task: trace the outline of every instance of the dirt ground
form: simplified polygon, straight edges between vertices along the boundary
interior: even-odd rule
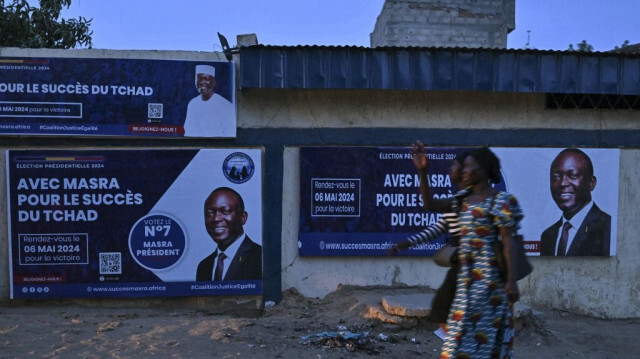
[[[138,308],[103,308],[69,305],[60,306],[46,305],[0,306],[0,358],[270,358],[409,358],[414,357],[437,358],[442,341],[434,334],[435,324],[425,322],[408,329],[367,318],[363,314],[368,304],[380,300],[384,295],[415,293],[422,288],[356,287],[343,286],[322,300],[304,297],[294,292],[286,292],[281,303],[265,310],[263,315],[256,317],[212,314],[188,309]],[[515,352],[516,358],[634,358],[640,351],[640,319],[606,320],[535,308],[542,313],[520,323],[524,326],[517,334]],[[331,338],[345,329],[354,335],[352,339]]]

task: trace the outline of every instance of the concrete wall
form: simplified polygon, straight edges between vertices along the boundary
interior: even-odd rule
[[[286,128],[311,129],[320,128],[344,128],[449,129],[574,129],[593,131],[621,129],[640,129],[640,112],[624,110],[544,110],[544,94],[477,92],[436,92],[381,90],[252,90],[239,94],[238,125],[244,128],[267,128],[271,129]],[[416,138],[407,138],[403,145],[409,145]],[[566,138],[569,145],[572,139]],[[487,144],[491,143],[491,139],[487,139]]]
[[[640,243],[635,236],[632,223],[637,223],[640,216],[637,206],[640,194],[637,163],[640,159],[640,150],[623,150],[621,156],[620,204],[618,221],[617,256],[592,258],[558,258],[530,257],[535,269],[533,274],[519,282],[521,293],[521,301],[535,307],[549,307],[598,317],[625,318],[640,316],[640,261],[637,255],[640,251]],[[295,288],[303,294],[312,297],[323,297],[337,288],[340,284],[359,285],[398,285],[439,287],[447,269],[436,266],[431,258],[411,258],[403,257],[381,258],[320,258],[298,257],[297,236],[299,213],[299,173],[295,171],[299,166],[299,148],[287,148],[285,152],[285,167],[289,169],[283,183],[284,193],[283,202],[282,247],[283,289]]]
[[[265,295],[272,287],[279,291],[294,287],[306,296],[323,297],[340,285],[390,285],[395,284],[439,286],[445,272],[428,258],[304,258],[297,255],[299,204],[299,147],[307,145],[333,145],[406,146],[418,138],[431,145],[445,146],[486,144],[499,146],[562,147],[574,145],[592,147],[604,146],[599,142],[613,131],[633,133],[632,146],[621,150],[617,256],[601,258],[532,258],[536,271],[520,283],[523,302],[536,306],[548,306],[580,313],[614,318],[640,317],[640,244],[633,228],[640,219],[640,178],[637,164],[640,160],[640,111],[615,110],[544,110],[544,95],[515,93],[393,91],[371,90],[280,90],[252,89],[238,93],[238,139],[229,141],[160,139],[151,143],[158,148],[195,147],[264,146],[266,150],[264,187],[265,211],[269,216],[265,224],[265,273],[276,278],[278,286],[271,284],[271,277],[265,277]],[[21,138],[0,136],[0,186],[6,188],[4,148],[82,148],[100,146],[135,148],[149,146],[149,141],[140,140]],[[146,58],[155,59],[224,59],[222,54],[181,52],[80,50],[75,51],[0,49],[1,56]],[[8,298],[8,261],[6,191],[0,192],[0,269],[0,297]],[[524,137],[513,137],[519,131],[524,131]],[[275,254],[268,246],[275,247]]]
[[[72,49],[68,50],[56,49],[36,49],[14,48],[4,48],[0,47],[0,56],[12,57],[45,57],[78,58],[111,58],[134,59],[160,59],[183,60],[201,60],[226,61],[224,53],[218,52],[171,51],[143,50],[119,50],[97,49]]]
[[[487,48],[506,48],[508,33],[515,28],[515,0],[386,0],[370,37],[371,47],[392,46],[454,47]]]
[[[275,128],[328,128],[344,130],[366,126],[385,129],[390,135],[394,129],[415,129],[416,135],[400,139],[394,143],[403,147],[418,138],[430,144],[429,132],[439,129],[467,129],[470,134],[482,129],[541,129],[549,135],[530,139],[526,146],[557,147],[581,145],[572,134],[574,130],[584,130],[597,135],[609,130],[637,131],[640,127],[640,111],[544,110],[544,94],[383,91],[280,91],[253,90],[242,97],[241,117],[254,125]],[[640,316],[640,260],[636,254],[640,251],[633,224],[639,221],[640,179],[637,166],[640,150],[633,148],[621,150],[617,256],[598,258],[531,258],[536,270],[531,276],[520,282],[522,301],[533,306],[551,307],[589,315],[617,318]],[[298,256],[299,190],[299,149],[293,138],[284,151],[284,171],[282,187],[282,289],[295,288],[307,296],[322,297],[335,290],[338,285],[425,285],[437,288],[443,279],[445,271],[426,258],[311,258]],[[358,139],[337,143],[333,137],[317,138],[318,144],[342,145],[359,144],[380,145],[374,140]],[[466,139],[453,140],[450,145],[464,145]],[[554,143],[549,141],[559,133],[564,134]],[[485,144],[495,144],[491,138],[487,138]],[[433,138],[433,143],[441,143],[439,139]]]

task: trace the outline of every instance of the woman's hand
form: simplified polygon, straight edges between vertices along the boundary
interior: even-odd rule
[[[438,199],[434,199],[431,189],[429,186],[428,173],[428,166],[429,162],[425,149],[424,144],[419,140],[412,144],[411,152],[413,161],[419,175],[420,181],[420,194],[423,200],[423,208],[429,211],[443,213],[450,212],[452,209],[453,200],[450,198]]]
[[[410,247],[410,241],[406,240],[397,243],[390,247],[386,250],[387,255],[394,255],[405,249],[406,249]]]
[[[386,250],[386,254],[389,255],[395,255],[400,252],[400,250],[396,244],[390,247]]]
[[[500,226],[499,229],[503,247],[503,254],[507,267],[507,281],[505,287],[505,292],[510,303],[514,303],[518,301],[520,297],[519,289],[516,281],[514,278],[513,269],[515,265],[513,261],[515,257],[515,247],[513,235],[515,229],[512,227],[508,227]]]
[[[424,150],[424,144],[418,140],[412,146],[412,151],[411,151],[414,164],[418,171],[421,171],[427,168],[428,160],[426,154]]]
[[[516,281],[514,280],[508,280],[505,287],[505,292],[510,303],[514,303],[518,301],[520,297],[520,294],[518,286]]]

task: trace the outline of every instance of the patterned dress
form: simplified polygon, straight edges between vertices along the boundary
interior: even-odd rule
[[[455,297],[447,321],[447,335],[442,348],[441,359],[461,358],[512,358],[512,353],[514,332],[512,307],[509,303],[504,290],[506,284],[499,274],[494,251],[494,243],[500,239],[498,226],[511,226],[515,228],[522,217],[522,212],[514,196],[504,192],[499,192],[494,196],[489,197],[481,203],[470,205],[466,199],[461,206],[460,219],[462,227],[462,237],[458,252],[459,268]]]
[[[456,248],[459,244],[461,229],[459,221],[459,205],[471,192],[470,188],[466,188],[459,191],[452,199],[452,212],[443,214],[439,221],[418,233],[413,235],[408,238],[411,247],[437,239],[448,230],[450,235],[450,245]],[[431,308],[428,320],[437,323],[445,323],[455,294],[456,281],[458,268],[456,263],[450,263],[452,264],[448,271],[443,282],[436,292],[431,304]]]
[[[471,188],[464,188],[456,193],[452,198],[452,211],[448,213],[444,213],[442,217],[434,224],[413,235],[409,236],[410,248],[420,244],[429,242],[438,238],[448,231],[451,237],[451,242],[449,243],[453,246],[458,246],[461,229],[459,221],[459,203],[463,201],[471,192]]]

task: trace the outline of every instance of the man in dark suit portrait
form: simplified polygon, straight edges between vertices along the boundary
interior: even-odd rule
[[[550,175],[550,188],[553,199],[563,213],[560,220],[544,231],[541,237],[541,256],[610,256],[611,216],[599,209],[592,199],[591,194],[597,183],[591,159],[581,150],[573,148],[569,148],[560,152],[551,164]]]
[[[248,218],[248,214],[245,210],[244,202],[241,196],[233,189],[226,187],[219,187],[210,194],[204,204],[204,219],[206,230],[217,246],[216,250],[210,255],[202,260],[197,267],[196,281],[243,280],[262,280],[262,247],[251,240],[244,232],[243,226]]]

